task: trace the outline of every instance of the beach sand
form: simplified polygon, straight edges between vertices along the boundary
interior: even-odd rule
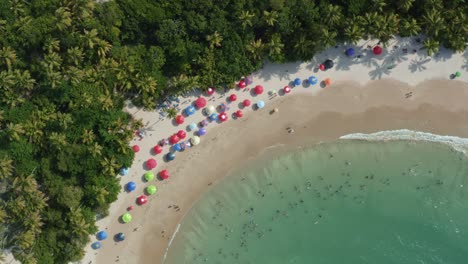
[[[200,145],[177,155],[176,160],[166,164],[158,164],[158,170],[168,168],[173,176],[169,180],[157,183],[159,190],[157,194],[149,199],[149,203],[133,211],[134,221],[126,225],[120,224],[115,216],[108,228],[109,233],[126,232],[127,241],[116,243],[107,240],[97,256],[97,263],[111,263],[117,260],[121,263],[161,263],[168,244],[181,219],[202,193],[213,186],[233,169],[259,156],[266,148],[276,145],[283,145],[287,148],[334,140],[344,135],[354,133],[371,133],[384,130],[408,129],[442,135],[468,137],[468,84],[464,82],[441,80],[432,80],[413,86],[393,80],[370,81],[366,86],[350,82],[339,82],[315,95],[294,94],[283,96],[263,109],[250,112],[244,118],[221,125],[211,125],[208,135],[203,137]],[[123,213],[126,207],[132,203],[136,196],[126,194],[125,203],[120,202],[119,211]],[[133,172],[133,180],[142,175],[143,171]],[[269,114],[273,108],[278,108],[280,112]],[[295,133],[288,133],[287,128],[293,128]],[[156,142],[146,143],[153,147]],[[130,179],[121,178],[126,181]]]

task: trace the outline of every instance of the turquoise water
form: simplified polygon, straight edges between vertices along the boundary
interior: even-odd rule
[[[468,161],[464,155],[440,144],[403,141],[386,142],[344,141],[335,143],[317,145],[309,149],[286,154],[235,173],[207,192],[186,216],[169,250],[165,264],[197,263],[242,263],[269,264],[282,263],[346,264],[435,263],[468,263]]]

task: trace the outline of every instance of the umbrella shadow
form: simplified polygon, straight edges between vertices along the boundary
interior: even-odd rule
[[[438,53],[435,54],[434,59],[437,62],[444,62],[452,58],[453,54],[453,52],[449,52],[451,51],[444,49],[446,48],[441,47]]]
[[[468,52],[465,52],[464,57],[464,63],[461,67],[461,68],[466,70],[467,72],[468,70]]]
[[[383,63],[379,65],[376,61],[373,65],[374,65],[375,69],[370,71],[369,74],[372,80],[380,79],[384,76],[382,75],[388,75],[391,73],[391,69],[386,63],[382,62]]]
[[[308,80],[303,80],[302,82],[302,86],[305,88],[309,88],[311,85]]]
[[[414,73],[414,72],[418,71],[420,72],[425,70],[428,68],[424,65],[427,63],[432,60],[430,59],[432,58],[425,58],[427,59],[421,58],[417,59],[415,59],[411,60],[410,64],[408,67],[409,70]]]

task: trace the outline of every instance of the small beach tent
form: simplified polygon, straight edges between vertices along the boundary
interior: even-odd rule
[[[148,185],[150,186],[146,187],[146,189],[145,189],[147,194],[150,195],[151,195],[155,194],[157,190],[156,186],[152,185]]]
[[[380,46],[375,46],[373,49],[373,53],[376,55],[378,55],[382,54],[383,50]]]
[[[210,115],[216,112],[216,108],[212,105],[209,106],[204,109],[206,115]]]
[[[229,99],[232,103],[233,102],[237,100],[237,96],[235,94],[231,94],[229,97]]]
[[[169,139],[169,141],[171,144],[175,144],[180,141],[180,138],[176,135],[178,134],[176,134],[172,135]]]
[[[180,130],[177,132],[177,136],[180,138],[178,139],[184,139],[186,136],[186,132],[182,130]]]
[[[313,85],[317,84],[318,80],[315,76],[310,76],[308,79],[309,84]]]
[[[195,122],[191,122],[193,123],[190,123],[189,128],[192,132],[194,130],[198,127],[197,126]]]
[[[136,183],[132,181],[131,181],[127,183],[126,188],[127,191],[130,192],[134,191],[136,188]]]
[[[160,175],[160,178],[164,180],[169,178],[170,175],[168,171],[165,169],[166,170],[162,170],[159,175]]]
[[[171,161],[175,159],[175,154],[171,152],[167,154],[166,157],[168,161]]]
[[[245,88],[247,85],[247,84],[243,78],[241,81],[240,80],[237,86],[241,89]]]
[[[188,106],[185,110],[185,114],[188,116],[190,116],[194,114],[196,110],[194,106]]]
[[[294,81],[294,85],[297,86],[301,85],[302,82],[300,78],[296,78]]]
[[[117,241],[121,241],[125,240],[125,236],[124,233],[120,233],[122,232],[118,233],[116,236],[116,239]]]
[[[265,106],[265,102],[261,100],[257,102],[257,106],[260,110],[261,109]]]
[[[149,169],[152,169],[156,167],[157,165],[157,163],[155,159],[151,158],[149,159],[148,159],[146,163],[146,167]]]
[[[137,200],[137,204],[139,205],[143,205],[147,203],[147,197],[144,195],[142,195],[138,197]]]
[[[205,119],[201,121],[200,124],[201,127],[206,127],[208,125],[208,121]]]
[[[211,96],[212,95],[215,93],[215,89],[213,87],[209,87],[207,90],[207,95]]]
[[[101,248],[102,246],[100,242],[95,242],[91,245],[92,249],[96,250]]]
[[[290,93],[291,92],[291,88],[288,86],[284,86],[283,91],[285,94]]]
[[[202,136],[206,135],[206,129],[204,128],[200,128],[197,134],[199,135],[197,136]]]
[[[194,146],[199,144],[200,142],[200,137],[196,136],[195,136],[191,138],[191,144],[194,145]]]
[[[327,69],[327,70],[332,68],[334,65],[333,61],[329,59],[327,59],[324,63],[325,69]]]
[[[320,70],[323,71],[326,69],[324,64],[320,64],[319,67]]]
[[[178,151],[178,152],[182,151],[182,146],[181,148],[180,142],[179,144],[175,144],[173,147],[174,151]]]
[[[205,101],[207,100],[202,97],[199,97],[195,102],[195,106],[199,109],[200,109],[206,106],[207,102]]]
[[[184,117],[181,115],[177,115],[175,120],[178,125],[179,123],[179,125],[184,123]]]
[[[96,238],[99,240],[105,240],[108,236],[108,235],[105,231],[101,231],[97,233]]]
[[[330,86],[332,83],[331,79],[330,78],[326,78],[324,81],[324,82],[326,86]]]
[[[155,176],[153,172],[146,172],[144,175],[144,179],[149,182],[150,181],[152,181],[153,180]]]
[[[262,86],[261,85],[257,85],[256,87],[255,85],[254,92],[257,96],[258,95],[262,94],[264,90]]]
[[[120,175],[124,176],[128,174],[129,173],[129,169],[125,167],[122,167],[119,172]]]
[[[159,144],[153,147],[153,151],[155,154],[159,154],[161,153],[163,149],[162,150],[162,146],[160,146]]]
[[[169,144],[169,140],[167,139],[161,139],[159,142],[159,144],[160,146],[164,146],[168,144]]]
[[[218,119],[218,115],[216,113],[212,113],[209,117],[211,121],[214,121]]]
[[[243,102],[243,106],[246,107],[250,106],[251,105],[251,101],[249,99],[245,99]]]
[[[354,48],[348,48],[347,50],[346,48],[345,54],[350,57],[355,55],[355,51]]]
[[[221,122],[223,122],[227,121],[228,117],[228,115],[224,112],[222,112],[218,117]]]
[[[239,118],[243,117],[243,113],[242,110],[237,110],[235,113],[237,118]]]
[[[229,110],[230,109],[227,104],[223,103],[222,102],[219,106],[221,112],[224,112]]]
[[[126,213],[122,215],[122,220],[124,223],[128,223],[132,221],[132,215],[130,213]]]
[[[247,85],[249,85],[253,83],[253,77],[254,76],[250,75],[246,77],[245,81]]]
[[[456,77],[461,77],[461,72],[459,71],[458,70],[455,74]]]
[[[134,145],[132,148],[135,153],[140,151],[140,147],[138,145]]]

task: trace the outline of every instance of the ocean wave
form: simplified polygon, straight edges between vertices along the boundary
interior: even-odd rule
[[[369,134],[360,133],[356,133],[350,134],[340,137],[340,139],[352,139],[372,141],[380,141],[403,140],[424,141],[429,142],[433,142],[445,144],[450,146],[454,149],[463,153],[466,155],[468,154],[468,138],[464,138],[453,136],[431,134],[431,133],[416,131],[406,129],[397,130],[383,131],[378,132]]]

